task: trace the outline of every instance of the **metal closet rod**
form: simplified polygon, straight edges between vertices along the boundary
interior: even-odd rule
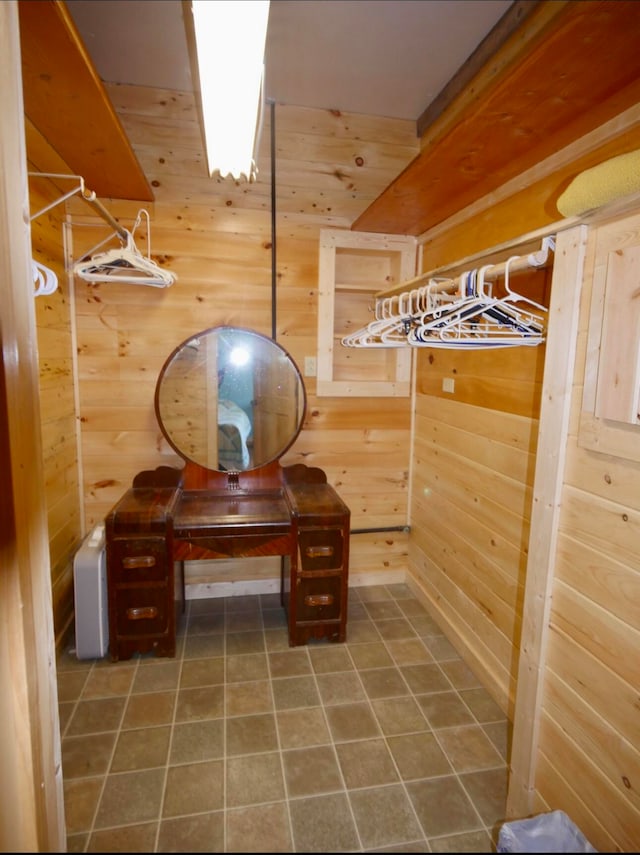
[[[120,238],[126,241],[129,233],[109,212],[102,204],[97,197],[95,192],[87,189],[82,176],[53,173],[28,172],[29,177],[41,177],[55,179],[72,179],[77,181],[78,185],[68,192],[36,213],[30,216],[30,222],[64,201],[79,193],[84,200],[94,208],[97,212],[114,230],[118,234]]]
[[[378,533],[391,532],[410,532],[410,525],[401,526],[379,527],[350,529],[350,534]]]
[[[541,248],[536,251],[521,255],[514,253],[511,259],[493,264],[475,264],[476,269],[485,268],[485,281],[497,278],[505,274],[507,268],[510,274],[544,266],[547,260],[549,251],[555,251],[555,235],[547,235],[542,238]],[[375,293],[376,300],[383,299],[416,290],[428,284],[431,293],[437,293],[455,290],[458,288],[460,276],[456,277],[441,278],[436,271],[421,274],[390,289]]]

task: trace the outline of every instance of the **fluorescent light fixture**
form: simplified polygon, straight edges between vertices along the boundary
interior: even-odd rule
[[[217,172],[223,178],[231,175],[237,180],[243,177],[250,181],[255,180],[257,170],[255,160],[262,115],[264,56],[269,9],[269,0],[192,0],[192,6],[202,109],[208,166],[211,175]]]

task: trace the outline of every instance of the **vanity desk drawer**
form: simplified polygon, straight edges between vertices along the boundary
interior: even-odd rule
[[[298,623],[306,622],[333,621],[340,622],[342,608],[342,575],[326,576],[318,578],[310,578],[299,575],[296,585],[296,618]]]
[[[178,492],[170,488],[131,488],[106,517],[107,569],[110,651],[112,660],[128,659],[135,653],[153,652],[156,656],[175,656],[176,627],[182,608],[182,596],[176,596],[173,550],[173,514]]]
[[[116,539],[111,543],[112,579],[117,583],[155,581],[166,580],[168,568],[168,559],[165,538],[145,538],[143,539]]]
[[[167,632],[169,620],[169,611],[166,585],[161,587],[123,587],[118,589],[116,593],[117,606],[116,604],[118,637],[139,639],[143,636],[163,635]],[[171,608],[173,603],[171,597]]]
[[[304,644],[312,638],[341,642],[346,640],[350,519],[350,511],[332,487],[326,483],[287,483],[287,492],[292,514],[292,536],[295,546],[283,569],[281,585],[282,601],[287,614],[290,646]]]
[[[344,534],[342,529],[317,529],[307,530],[301,529],[298,533],[299,561],[301,571],[312,572],[324,570],[341,568],[343,563],[343,548]]]

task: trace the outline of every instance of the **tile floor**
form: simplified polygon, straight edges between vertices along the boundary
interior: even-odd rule
[[[76,659],[72,639],[57,663],[68,852],[492,852],[504,814],[507,774],[508,721],[405,584],[351,588],[347,640],[343,645],[319,641],[289,649],[284,614],[277,594],[187,601],[175,660],[142,655],[125,662]]]

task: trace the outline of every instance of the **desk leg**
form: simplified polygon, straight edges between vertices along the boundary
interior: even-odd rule
[[[182,599],[182,613],[184,614],[186,610],[186,594],[185,571],[184,560],[178,561],[179,567],[181,589]]]
[[[281,606],[285,608],[285,557],[283,554],[281,557],[281,577],[280,594]]]

